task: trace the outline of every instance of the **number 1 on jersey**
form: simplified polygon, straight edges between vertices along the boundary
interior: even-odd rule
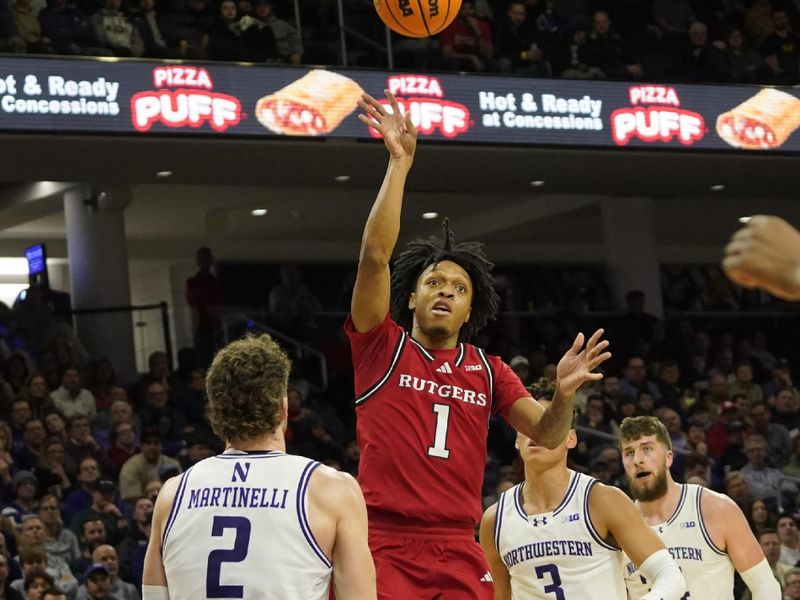
[[[450,451],[446,446],[449,423],[450,405],[434,403],[433,410],[437,417],[436,426],[433,445],[428,447],[427,452],[429,456],[448,460]]]

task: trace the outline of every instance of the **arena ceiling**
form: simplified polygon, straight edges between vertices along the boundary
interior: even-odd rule
[[[354,260],[361,231],[387,162],[382,145],[342,140],[310,141],[232,140],[34,135],[1,135],[0,159],[6,167],[0,171],[0,255],[18,254],[31,241],[48,241],[51,256],[65,255],[61,183],[35,184],[31,182],[94,182],[109,188],[119,184],[134,185],[134,200],[126,210],[126,228],[131,258],[187,258],[199,242],[211,244],[220,256],[268,260],[315,259]],[[660,249],[671,249],[670,260],[715,260],[739,217],[761,212],[776,213],[800,224],[798,192],[800,157],[641,151],[612,151],[421,144],[408,187],[403,235],[408,237],[438,232],[438,221],[424,221],[420,213],[432,210],[451,217],[459,237],[479,238],[496,247],[503,260],[528,260],[531,252],[551,261],[602,260],[601,204],[607,199],[620,196],[654,198],[653,219]],[[268,208],[266,217],[250,216],[253,208]],[[173,173],[165,178],[156,175],[164,170]],[[532,180],[545,182],[539,188],[531,185]],[[724,185],[723,191],[711,191],[714,185]]]

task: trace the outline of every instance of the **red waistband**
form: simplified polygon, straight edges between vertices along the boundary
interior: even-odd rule
[[[395,514],[369,511],[369,533],[384,534],[398,537],[428,539],[445,539],[474,541],[475,537],[474,529],[469,525],[462,522],[431,522],[407,517]]]

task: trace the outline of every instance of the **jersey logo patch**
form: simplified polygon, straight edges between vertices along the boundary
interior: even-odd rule
[[[453,372],[448,362],[444,362],[440,367],[435,370],[436,372],[443,373],[452,374]]]
[[[234,469],[232,477],[230,482],[238,482],[236,481],[246,482],[249,472],[251,464],[249,461],[243,464],[236,462],[238,463],[234,463]]]
[[[575,514],[571,514],[564,517],[563,518],[562,522],[566,523],[578,521],[580,520],[580,514],[578,513],[573,513]]]
[[[490,572],[487,571],[481,578],[480,581],[483,582],[493,582],[493,579]]]
[[[680,529],[695,528],[696,526],[696,522],[694,521],[690,521],[686,522],[682,522],[680,525]]]
[[[481,371],[483,368],[481,364],[475,364],[473,365],[465,365],[464,368],[467,371]]]
[[[541,524],[542,526],[547,525],[548,521],[547,517],[546,516],[539,518],[540,517],[535,517],[531,519],[531,523],[536,527],[537,527]]]

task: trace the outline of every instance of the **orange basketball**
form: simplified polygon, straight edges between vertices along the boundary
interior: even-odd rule
[[[385,25],[397,33],[409,37],[421,38],[434,35],[442,31],[454,20],[458,13],[461,5],[461,0],[374,0],[374,4],[378,14]]]

